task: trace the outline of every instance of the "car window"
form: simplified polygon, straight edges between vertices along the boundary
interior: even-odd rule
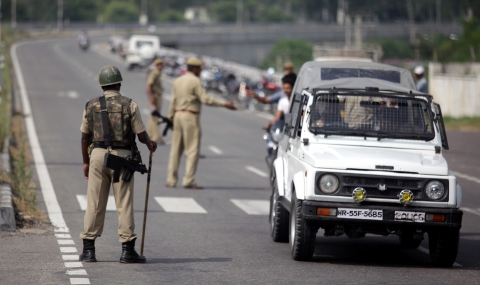
[[[136,47],[139,48],[144,45],[152,46],[153,48],[153,44],[154,45],[152,41],[137,41],[136,43]]]
[[[401,83],[401,75],[399,71],[385,70],[366,69],[356,68],[321,68],[321,80],[332,80],[344,78],[370,78],[383,80],[395,83]]]
[[[312,111],[310,123],[310,129],[315,133],[365,136],[366,137],[415,139],[430,140],[434,138],[434,133],[432,119],[427,107],[428,102],[426,100],[404,96],[397,96],[378,94],[377,95],[359,94],[321,94],[316,96]]]

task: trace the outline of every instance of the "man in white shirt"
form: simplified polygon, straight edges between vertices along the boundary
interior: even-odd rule
[[[417,90],[423,93],[428,93],[428,84],[426,79],[424,76],[424,74],[425,70],[423,66],[417,66],[414,70],[415,77],[417,81]]]
[[[294,83],[295,85],[295,81],[292,77],[288,76],[285,76],[282,80],[282,88],[283,92],[286,96],[282,97],[279,101],[277,107],[277,111],[272,121],[268,122],[264,127],[268,129],[275,121],[283,119],[285,114],[289,113],[290,104],[290,100],[293,89]]]

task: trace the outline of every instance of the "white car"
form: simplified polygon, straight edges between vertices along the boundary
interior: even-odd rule
[[[158,36],[142,35],[132,35],[129,40],[127,54],[125,59],[125,63],[129,71],[135,68],[144,68],[148,67],[151,62],[156,58],[161,56],[160,42],[160,38]]]
[[[279,142],[278,153],[272,173],[272,188],[270,222],[272,239],[276,242],[290,242],[291,256],[296,260],[310,260],[314,255],[317,230],[323,229],[325,236],[339,236],[344,234],[351,238],[361,238],[366,234],[397,235],[404,248],[418,248],[426,232],[429,239],[429,250],[432,263],[437,266],[452,266],[456,258],[463,212],[459,210],[462,198],[462,191],[455,176],[450,173],[442,151],[448,147],[440,106],[432,101],[432,96],[417,91],[411,73],[407,70],[373,62],[351,61],[312,61],[304,64],[299,72],[291,102],[290,113],[285,115],[284,137]]]

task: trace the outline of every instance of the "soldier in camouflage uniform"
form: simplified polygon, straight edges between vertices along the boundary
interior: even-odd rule
[[[87,204],[84,221],[84,231],[79,235],[83,240],[84,248],[79,260],[89,262],[96,262],[94,242],[96,238],[101,236],[103,230],[106,207],[113,176],[113,170],[103,166],[105,153],[109,152],[114,155],[125,157],[132,154],[132,148],[136,152],[135,136],[138,136],[140,142],[146,144],[149,150],[153,152],[157,149],[156,141],[151,141],[146,131],[136,102],[120,94],[122,77],[119,70],[113,66],[106,66],[100,71],[99,82],[102,87],[106,101],[107,113],[111,144],[107,147],[104,143],[103,128],[99,96],[86,103],[81,127],[82,137],[82,148],[84,177],[88,179]],[[134,178],[128,182],[121,180],[113,185],[113,189],[119,222],[118,232],[122,246],[122,254],[120,258],[120,263],[142,263],[146,261],[145,257],[138,255],[134,248],[136,239],[133,209],[133,198]]]
[[[162,103],[162,96],[163,90],[161,82],[161,73],[163,66],[163,59],[157,59],[153,62],[156,68],[149,73],[147,80],[146,90],[149,97],[149,101],[151,106],[151,110],[161,113]],[[158,124],[159,120],[160,119],[152,114],[149,119],[147,129],[147,133],[149,134],[150,138],[160,144],[165,144],[160,132]]]

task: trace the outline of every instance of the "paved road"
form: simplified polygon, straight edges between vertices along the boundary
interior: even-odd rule
[[[116,59],[94,51],[81,52],[73,40],[49,40],[25,43],[17,48],[18,57],[32,108],[32,113],[40,144],[55,193],[69,231],[42,235],[44,251],[50,253],[43,259],[40,254],[32,256],[23,251],[19,258],[37,270],[45,262],[51,269],[50,274],[42,274],[42,284],[119,284],[158,284],[163,283],[186,284],[289,284],[294,283],[317,284],[447,284],[455,283],[478,284],[480,280],[478,253],[480,249],[480,191],[480,167],[478,149],[479,133],[449,133],[451,150],[446,153],[451,169],[461,173],[460,182],[464,191],[464,206],[468,209],[465,213],[457,262],[459,266],[447,269],[433,268],[425,250],[404,250],[400,248],[397,238],[369,236],[363,239],[351,240],[345,237],[325,238],[319,231],[315,256],[312,262],[295,262],[290,258],[288,244],[276,244],[271,241],[267,216],[269,191],[267,178],[261,176],[267,171],[263,159],[265,153],[261,128],[266,119],[244,111],[232,112],[223,109],[205,107],[202,114],[203,137],[201,153],[207,156],[200,161],[197,181],[207,189],[200,191],[164,188],[169,147],[163,146],[155,153],[145,252],[149,263],[142,265],[125,265],[117,263],[121,250],[117,235],[117,220],[113,204],[106,216],[104,235],[97,240],[97,264],[82,264],[67,260],[82,250],[81,241],[78,237],[83,225],[83,202],[87,184],[82,175],[79,129],[82,109],[89,98],[103,94],[97,83],[97,72],[106,64],[119,64]],[[138,102],[141,107],[147,107],[147,100],[144,90],[145,73],[124,73],[123,93]],[[146,176],[137,175],[135,201],[137,233],[141,233],[141,226]],[[1,274],[14,281],[16,273],[5,270]],[[166,95],[170,92],[171,83],[166,80]],[[147,149],[142,145],[141,150],[146,160]],[[428,248],[428,241],[423,241],[422,248]],[[173,202],[178,206],[173,209],[169,207]],[[170,102],[165,102],[164,114]],[[0,264],[8,266],[3,258]]]

